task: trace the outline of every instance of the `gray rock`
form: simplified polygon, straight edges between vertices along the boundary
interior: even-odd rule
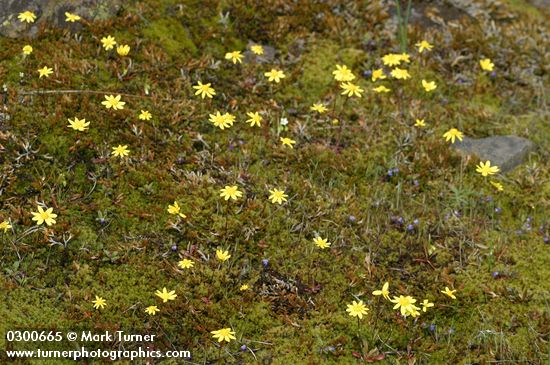
[[[0,0],[0,35],[11,38],[30,37],[35,37],[41,27],[54,25],[55,26],[67,28],[74,30],[78,30],[83,26],[79,22],[71,23],[65,22],[65,12],[70,12],[78,15],[87,21],[105,20],[115,15],[120,8],[121,0],[30,0],[26,1],[16,0]],[[18,14],[28,10],[34,12],[37,18],[33,23],[21,22],[18,18]]]
[[[550,0],[528,0],[529,3],[534,6],[541,9],[546,10],[550,8]]]
[[[479,139],[475,139],[464,137],[462,142],[456,142],[453,146],[461,153],[467,155],[476,155],[480,160],[484,161],[488,160],[491,161],[491,165],[498,165],[503,173],[511,170],[523,162],[524,159],[534,146],[530,140],[516,136],[510,135],[508,136],[496,136]]]

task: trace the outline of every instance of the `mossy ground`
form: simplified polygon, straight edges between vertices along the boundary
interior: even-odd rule
[[[362,362],[352,353],[386,355],[379,363],[400,364],[547,363],[549,355],[550,309],[550,246],[542,241],[548,234],[549,158],[548,88],[548,31],[538,10],[518,11],[519,1],[486,8],[498,14],[514,13],[515,17],[496,17],[497,33],[473,21],[444,30],[411,25],[409,45],[426,38],[436,45],[431,53],[419,55],[412,48],[411,81],[382,81],[394,91],[386,96],[372,93],[372,82],[361,74],[380,65],[380,56],[398,49],[394,34],[386,30],[387,10],[381,3],[319,2],[165,1],[161,5],[154,1],[131,4],[112,20],[87,25],[77,36],[66,30],[47,29],[34,40],[0,39],[0,74],[7,88],[4,111],[10,118],[1,122],[0,220],[11,218],[14,228],[1,236],[0,348],[6,348],[4,333],[10,328],[114,330],[158,334],[157,349],[190,349],[194,363],[350,364]],[[514,133],[532,139],[538,146],[521,167],[499,178],[506,190],[498,194],[475,170],[476,159],[461,159],[440,136],[452,126],[473,137]],[[369,294],[389,280],[392,293],[430,299],[436,305],[416,320],[398,317],[391,304]],[[250,41],[275,47],[277,54],[272,64],[247,63],[234,66],[223,59],[225,52],[244,48]],[[344,102],[330,72],[338,62],[350,66],[366,91],[365,97]],[[27,234],[37,200],[53,208],[58,215],[57,225]],[[103,95],[91,92],[39,94],[34,91],[64,89],[122,93],[127,108],[113,113],[100,105]],[[109,33],[133,48],[127,59],[102,50],[98,40]],[[218,110],[237,114],[238,124],[222,132],[207,122],[208,114]],[[345,313],[346,305],[357,298],[366,302],[371,312],[359,323]],[[232,326],[238,339],[220,349],[208,331]],[[190,87],[198,81],[212,82],[218,95],[212,100],[197,99]],[[228,203],[219,198],[219,188],[236,183],[245,194],[238,202]],[[247,111],[264,111],[265,129],[251,128],[243,122]],[[270,86],[262,74],[273,66],[284,70],[287,76],[280,85]],[[268,203],[267,190],[284,187],[290,200],[281,206]],[[91,121],[90,130],[80,134],[67,128],[67,119],[75,116]],[[177,291],[177,300],[161,305],[153,292],[163,287]],[[497,65],[495,78],[479,71],[478,59],[489,56]],[[109,156],[112,146],[128,144],[131,158],[122,162]],[[177,199],[188,218],[177,222],[165,209]],[[319,100],[328,103],[330,116],[314,115],[308,107]],[[438,89],[428,96],[419,85],[422,78],[437,80]],[[317,233],[331,241],[331,249],[320,251],[311,242]],[[217,247],[227,248],[233,257],[221,265],[213,255]],[[280,146],[278,135],[290,136],[298,141],[293,151]],[[185,256],[197,261],[193,270],[180,270],[176,263]],[[105,310],[94,311],[91,301],[97,294],[108,300]],[[36,70],[45,65],[55,68],[49,79],[38,79]],[[136,119],[140,109],[151,110],[154,120],[146,122]],[[162,311],[154,317],[144,314],[144,307],[157,303]],[[446,286],[457,289],[455,302],[439,292]],[[281,115],[289,119],[288,131],[278,130]],[[35,51],[23,58],[21,47],[30,42]],[[413,128],[415,118],[425,118],[427,129]],[[416,219],[420,220],[411,232],[405,227]],[[391,168],[400,168],[393,177],[386,176]],[[241,284],[249,284],[252,290],[240,292]],[[253,351],[239,350],[244,343]],[[297,290],[283,289],[281,282]]]

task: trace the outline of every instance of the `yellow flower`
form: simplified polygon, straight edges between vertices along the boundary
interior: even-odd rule
[[[371,80],[374,82],[379,79],[381,80],[387,78],[385,74],[384,73],[382,68],[375,70],[372,73]]]
[[[216,94],[215,89],[211,87],[211,83],[204,84],[200,81],[199,80],[197,84],[192,87],[196,90],[195,95],[200,95],[203,100],[206,97],[211,98]]]
[[[80,120],[76,117],[75,116],[74,120],[68,119],[69,123],[70,123],[67,127],[71,128],[78,131],[83,131],[87,130],[90,123],[85,121],[85,119]]]
[[[231,126],[232,126],[235,120],[235,116],[227,112],[223,114],[222,118],[224,118],[227,123]]]
[[[228,119],[226,115],[222,115],[218,110],[215,114],[209,114],[209,121],[213,123],[215,125],[214,126],[218,127],[223,130],[223,129],[231,127],[232,124],[230,119]]]
[[[418,317],[420,314],[419,310],[420,308],[413,305],[411,305],[408,309],[404,315],[406,318],[409,314],[410,315],[414,318],[414,317]]]
[[[256,126],[260,127],[261,125],[262,118],[258,112],[248,112],[247,115],[250,119],[246,120],[247,123],[250,123],[251,128],[252,127],[256,125]]]
[[[92,301],[93,305],[94,308],[98,309],[102,309],[106,306],[106,302],[103,298],[96,295],[95,298],[96,299]]]
[[[444,288],[446,289],[441,291],[441,292],[453,299],[456,299],[456,296],[453,294],[457,291],[455,290],[451,290],[447,287]]]
[[[230,199],[236,200],[241,197],[242,197],[242,192],[238,190],[238,186],[225,186],[225,188],[221,189],[220,192],[220,197],[224,198],[227,202]]]
[[[382,85],[380,86],[379,86],[375,88],[373,88],[373,92],[374,91],[378,93],[386,93],[391,91],[391,90],[383,85]]]
[[[403,53],[399,55],[400,60],[406,63],[410,63],[410,57],[407,53]]]
[[[117,95],[116,97],[112,95],[106,95],[104,96],[106,100],[101,103],[103,105],[108,109],[112,108],[114,110],[124,109],[125,102],[121,101],[121,95]]]
[[[392,77],[393,77],[397,79],[403,79],[405,80],[411,77],[407,70],[398,68],[394,68],[391,72]]]
[[[53,73],[53,69],[46,66],[45,65],[42,69],[38,69],[39,77],[40,78],[44,77],[42,76],[49,77],[49,75]]]
[[[22,48],[23,54],[28,55],[30,55],[32,53],[33,49],[34,48],[30,45],[26,45]]]
[[[112,150],[112,155],[116,157],[124,158],[124,157],[129,155],[130,151],[127,147],[127,145],[119,145],[116,147],[112,147],[113,151]]]
[[[289,146],[287,147],[293,148],[293,144],[296,144],[296,141],[286,137],[280,137],[280,140],[283,146]]]
[[[384,55],[382,58],[383,64],[387,66],[396,66],[400,64],[402,60],[402,56],[399,54],[395,54],[391,53],[391,54]]]
[[[283,71],[275,69],[272,69],[271,71],[264,73],[264,76],[267,77],[269,82],[273,82],[279,83],[281,79],[286,77]]]
[[[494,65],[489,58],[486,58],[479,61],[482,70],[487,71],[493,71],[494,67]]]
[[[416,119],[414,126],[419,127],[425,127],[426,125],[425,121],[423,120],[425,119]]]
[[[336,65],[336,69],[332,72],[336,81],[343,82],[347,82],[351,81],[355,79],[355,75],[352,73],[350,69],[348,69],[346,65]]]
[[[346,310],[349,314],[351,316],[357,317],[362,320],[364,314],[365,315],[366,315],[368,310],[369,310],[364,304],[362,300],[357,301],[359,302],[354,301],[350,304],[347,305],[347,309]]]
[[[376,296],[382,295],[386,300],[391,300],[389,296],[389,282],[385,282],[381,290],[376,290],[371,293]]]
[[[217,259],[223,262],[224,262],[230,258],[231,256],[227,250],[224,251],[220,249],[217,249],[216,251],[216,255]]]
[[[455,141],[455,138],[461,141],[463,140],[463,136],[462,132],[461,132],[455,128],[451,128],[450,130],[446,132],[443,136],[446,140],[448,143],[449,139],[454,145]]]
[[[313,243],[320,248],[323,249],[327,248],[331,246],[331,244],[332,243],[328,242],[328,239],[324,239],[318,236],[314,238]]]
[[[12,226],[9,222],[8,220],[4,220],[4,221],[0,223],[0,229],[2,229],[6,234],[7,230],[12,228]]]
[[[122,56],[126,56],[129,54],[130,50],[130,46],[128,45],[119,45],[116,50],[118,54],[118,55]]]
[[[180,212],[180,207],[177,201],[174,201],[174,204],[168,206],[167,210],[169,214],[176,215],[180,216],[182,218],[186,218],[186,215]]]
[[[396,309],[400,308],[401,314],[405,316],[414,312],[415,310],[413,305],[416,301],[416,299],[415,299],[410,296],[404,296],[400,295],[399,297],[394,296],[394,298],[390,301],[396,305],[392,309]]]
[[[340,85],[340,89],[341,88],[345,90],[340,94],[345,95],[349,97],[355,96],[359,97],[363,96],[360,94],[365,91],[358,86],[350,82],[345,82]]]
[[[432,91],[437,88],[435,81],[431,81],[429,82],[423,79],[422,81],[422,85],[426,92],[428,92]]]
[[[33,216],[32,220],[36,221],[36,224],[39,225],[43,224],[44,222],[49,226],[56,223],[55,219],[58,215],[53,213],[53,208],[48,208],[45,210],[40,206],[38,206],[38,212],[30,212]]]
[[[213,338],[217,339],[219,343],[220,342],[224,341],[229,342],[236,339],[235,334],[235,332],[230,328],[224,328],[222,329],[210,332],[213,334]]]
[[[165,287],[161,290],[163,291],[157,290],[154,294],[164,301],[162,302],[165,303],[170,300],[175,300],[175,299],[177,296],[177,294],[175,294],[175,291],[170,291],[169,293]]]
[[[107,37],[103,37],[101,40],[101,42],[105,50],[111,50],[116,44],[115,38],[109,35]]]
[[[229,52],[225,54],[225,59],[227,60],[231,60],[235,65],[238,61],[238,63],[242,63],[242,60],[243,56],[241,52],[242,51],[232,51],[234,52]]]
[[[326,108],[324,104],[320,103],[314,103],[310,108],[311,111],[317,111],[320,115],[328,110],[328,108]]]
[[[178,262],[178,266],[182,269],[188,269],[193,267],[194,266],[194,262],[192,260],[188,259],[184,259]]]
[[[33,12],[29,11],[24,11],[26,12],[19,13],[18,18],[21,22],[25,22],[32,23],[35,21],[36,17],[36,16]]]
[[[152,306],[148,306],[145,310],[146,313],[150,315],[153,315],[157,314],[155,313],[160,311],[158,307],[153,305]]]
[[[257,55],[263,55],[264,53],[264,48],[260,45],[252,45],[250,48],[253,53]]]
[[[500,171],[500,170],[498,166],[491,166],[491,163],[488,159],[485,163],[481,162],[479,164],[476,169],[476,172],[480,173],[484,177],[495,174]]]
[[[430,43],[425,40],[423,40],[420,42],[415,44],[416,47],[418,47],[418,52],[421,53],[425,50],[429,51],[434,47]]]
[[[79,15],[73,14],[69,12],[65,12],[66,19],[64,20],[67,22],[75,22],[80,20],[82,18]]]
[[[504,191],[504,188],[502,184],[498,182],[493,181],[489,182],[497,189],[497,191],[501,192]]]
[[[141,120],[145,120],[147,121],[150,120],[152,117],[152,115],[149,111],[145,110],[141,110],[139,116],[137,117]]]
[[[272,189],[274,190],[269,190],[269,191],[271,194],[268,199],[270,199],[272,203],[276,203],[281,204],[284,202],[282,201],[287,201],[288,194],[285,194],[284,190]]]
[[[425,298],[421,304],[422,306],[422,311],[425,312],[427,311],[427,308],[435,306],[433,305],[435,304],[430,302],[426,299]]]
[[[249,289],[250,288],[249,285],[245,284],[244,284],[238,289],[241,291],[245,291]]]

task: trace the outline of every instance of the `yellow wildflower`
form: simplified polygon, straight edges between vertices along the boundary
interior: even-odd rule
[[[238,61],[238,63],[242,63],[242,60],[244,56],[242,55],[241,51],[232,51],[234,52],[229,52],[225,54],[225,59],[227,60],[231,60],[235,65]]]
[[[329,109],[327,108],[326,108],[324,104],[320,103],[314,103],[310,108],[311,111],[316,111],[321,114],[327,111]]]
[[[250,48],[253,53],[257,55],[263,55],[264,53],[264,48],[260,45],[252,45]]]
[[[350,97],[354,96],[361,97],[361,95],[365,91],[358,86],[350,82],[345,82],[340,85],[340,87],[345,90],[340,94],[349,96]]]
[[[178,266],[182,269],[186,269],[193,268],[194,264],[194,263],[192,260],[188,259],[183,259],[178,262]]]
[[[223,329],[212,331],[211,332],[214,338],[218,340],[218,342],[222,342],[224,341],[229,342],[236,339],[235,334],[235,332],[230,328],[223,328]]]
[[[343,82],[347,82],[351,81],[355,79],[355,75],[352,73],[350,69],[348,69],[346,65],[336,65],[336,69],[332,72],[336,81]]]
[[[119,145],[116,147],[112,147],[113,150],[111,154],[116,157],[124,158],[124,157],[129,155],[130,151],[127,147],[127,145]]]
[[[286,77],[283,71],[275,69],[272,69],[271,71],[264,73],[264,76],[267,77],[269,82],[273,82],[279,83],[281,79]]]
[[[415,44],[415,45],[418,49],[418,52],[421,53],[425,50],[430,51],[434,47],[430,43],[424,40],[423,40],[420,42]]]
[[[177,294],[175,294],[175,291],[170,291],[169,293],[165,287],[161,290],[163,291],[157,290],[154,294],[164,301],[162,302],[165,303],[170,300],[175,300],[175,299],[177,296]]]
[[[247,123],[250,123],[251,128],[252,127],[256,125],[256,126],[260,127],[261,125],[262,118],[260,114],[257,112],[248,112],[247,115],[250,119],[246,120]]]
[[[451,128],[450,130],[445,133],[444,133],[443,137],[445,138],[448,143],[449,139],[453,145],[455,142],[455,138],[462,142],[463,138],[463,133],[458,130],[455,128]]]
[[[103,37],[101,40],[102,46],[103,46],[105,50],[111,50],[116,44],[115,38],[109,35],[107,37]]]
[[[21,22],[33,23],[35,21],[36,17],[36,16],[33,12],[29,11],[27,11],[19,13],[18,18]]]
[[[71,128],[78,131],[83,131],[87,130],[90,123],[88,122],[84,119],[81,120],[76,117],[75,116],[74,120],[68,119],[69,123],[70,123],[67,127]]]
[[[456,296],[453,294],[457,291],[455,290],[451,290],[447,287],[445,287],[445,289],[441,291],[443,293],[453,299],[456,299]]]
[[[108,109],[112,108],[114,110],[124,109],[125,102],[121,101],[121,95],[117,95],[116,97],[112,95],[106,95],[104,96],[106,100],[101,103],[103,105]]]
[[[376,290],[372,292],[373,295],[378,296],[382,295],[386,300],[391,300],[389,296],[389,282],[385,282],[381,290]]]
[[[276,203],[281,204],[284,202],[282,201],[287,201],[288,194],[285,194],[284,190],[272,189],[274,190],[269,190],[269,191],[271,194],[268,199],[270,199],[272,203]]]
[[[482,70],[487,71],[493,71],[494,67],[494,65],[489,58],[486,58],[479,61]]]
[[[225,188],[221,189],[220,192],[220,197],[224,198],[227,202],[230,199],[236,200],[241,197],[243,196],[242,192],[238,190],[238,186],[225,186]]]
[[[65,12],[66,19],[64,20],[67,22],[75,22],[80,20],[82,18],[79,15],[73,14],[69,12]]]
[[[146,313],[150,315],[153,315],[157,314],[155,313],[160,311],[158,307],[153,305],[152,306],[148,306],[145,310]]]
[[[47,226],[49,226],[55,224],[56,222],[55,218],[57,217],[57,214],[53,213],[53,208],[47,208],[45,211],[41,206],[37,206],[38,212],[30,212],[33,216],[32,220],[35,221],[37,225],[41,225],[45,222]]]
[[[283,146],[289,146],[287,147],[293,148],[293,144],[296,144],[296,141],[286,137],[280,137],[280,140]]]
[[[359,302],[354,301],[350,304],[347,305],[347,309],[346,310],[349,314],[351,316],[357,317],[362,320],[364,314],[365,315],[366,315],[369,309],[365,306],[362,300],[357,301]]]
[[[122,56],[126,56],[129,54],[130,50],[130,46],[128,45],[119,45],[116,50],[118,54],[118,55]]]
[[[384,73],[383,69],[381,67],[380,69],[374,70],[372,73],[371,80],[374,82],[379,79],[382,80],[387,78],[387,77]]]
[[[53,73],[53,69],[46,66],[45,66],[41,69],[39,69],[37,70],[39,74],[39,78],[40,78],[44,77],[42,76],[49,77],[49,75]]]
[[[92,301],[93,305],[94,308],[98,309],[102,309],[106,306],[106,302],[103,298],[96,295],[95,298],[96,299]]]
[[[227,250],[224,251],[220,249],[217,249],[216,251],[216,255],[217,259],[223,262],[224,262],[230,258],[231,256]]]
[[[405,80],[410,78],[411,77],[407,70],[398,68],[394,68],[391,72],[392,77],[393,77],[396,79],[401,79]]]
[[[488,159],[485,163],[481,162],[479,164],[476,169],[476,172],[480,173],[484,177],[495,174],[501,170],[498,166],[491,166],[491,163]]]

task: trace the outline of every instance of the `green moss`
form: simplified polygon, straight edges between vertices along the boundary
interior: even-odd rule
[[[547,152],[549,129],[538,86],[546,80],[535,72],[521,84],[502,64],[539,70],[544,61],[539,52],[520,51],[515,44],[537,44],[539,23],[527,28],[508,20],[514,26],[495,38],[483,39],[477,25],[448,28],[454,37],[433,37],[438,50],[410,57],[411,81],[383,80],[393,91],[384,96],[371,93],[372,82],[361,75],[363,68],[380,67],[380,56],[395,46],[382,25],[388,15],[358,1],[352,8],[318,2],[255,3],[169,0],[128,4],[121,17],[82,28],[80,41],[66,31],[51,29],[37,35],[35,53],[21,61],[21,40],[0,39],[1,73],[8,89],[7,120],[0,121],[3,208],[0,221],[9,218],[15,228],[0,233],[1,331],[14,326],[80,328],[98,331],[124,329],[158,335],[157,348],[191,349],[195,362],[295,364],[359,364],[353,353],[385,352],[383,363],[539,363],[547,361],[549,250],[541,238],[549,233],[545,202],[550,193]],[[450,127],[457,127],[469,135],[516,134],[531,138],[539,147],[519,169],[497,178],[503,182],[506,191],[498,193],[474,171],[477,161],[459,158],[440,137]],[[389,280],[391,295],[410,295],[436,303],[417,320],[400,318],[388,301],[370,294]],[[226,50],[245,50],[249,40],[276,47],[274,64],[248,63],[231,65],[222,58]],[[238,122],[229,130],[219,131],[206,122],[210,111],[231,111],[241,122],[249,111],[261,111],[269,132]],[[18,90],[95,89],[124,94],[125,110],[106,110],[101,104],[102,95],[87,93],[19,95]],[[332,73],[337,63],[350,66],[366,93],[345,103]],[[29,234],[37,200],[54,208],[59,223]],[[282,134],[298,141],[293,150],[282,147],[272,128],[277,116],[272,100],[283,107],[290,124]],[[96,39],[102,34],[112,34],[135,50],[129,59],[101,50]],[[218,94],[211,101],[190,96],[189,82],[212,82]],[[283,68],[287,77],[269,94],[262,73],[271,67]],[[371,310],[359,323],[345,312],[346,304],[361,298]],[[220,349],[209,331],[230,326],[238,338]],[[499,69],[496,79],[478,71],[477,60],[481,55],[493,58]],[[245,195],[237,201],[220,200],[219,191],[224,185],[238,185]],[[87,132],[66,129],[66,117],[83,116],[92,123]],[[310,104],[337,98],[336,109],[324,114],[310,113]],[[38,79],[35,72],[45,59],[60,70],[53,78]],[[272,188],[283,188],[289,196],[287,204],[272,204],[267,198]],[[111,147],[126,143],[132,152],[126,160],[110,157]],[[164,287],[177,292],[177,299],[164,304],[154,293]],[[318,250],[311,241],[318,234],[332,242],[330,249]],[[437,80],[438,89],[426,95],[418,80]],[[166,208],[177,199],[186,219],[169,214]],[[96,294],[107,299],[107,308],[95,311],[91,302]],[[223,263],[216,259],[215,248],[228,249],[232,257]],[[151,111],[155,119],[146,123],[136,117],[142,108]],[[195,262],[193,269],[180,269],[176,263],[186,256]],[[445,297],[441,291],[446,285],[457,290],[457,300]],[[153,318],[143,311],[151,304],[162,310]],[[426,118],[427,128],[412,128],[416,117]],[[452,83],[458,72],[472,84]],[[66,247],[51,243],[73,236]],[[388,170],[396,166],[400,172],[388,177]],[[520,21],[534,18],[518,11]],[[468,56],[473,56],[453,63],[457,54]],[[524,227],[527,217],[532,218],[530,231]],[[343,122],[337,126],[330,122],[334,116]],[[238,349],[244,343],[255,353]],[[412,232],[405,228],[417,219]],[[246,282],[251,290],[238,290]],[[142,92],[146,82],[151,94]]]
[[[177,19],[165,17],[151,22],[143,31],[143,35],[155,43],[160,45],[167,54],[175,58],[180,58],[182,54],[193,55],[197,52],[197,48],[190,37],[188,31]]]
[[[511,10],[540,20],[544,19],[545,15],[540,12],[537,8],[527,1],[523,0],[506,0],[505,3]]]
[[[336,64],[344,64],[355,71],[353,68],[358,65],[361,59],[365,55],[362,51],[351,48],[340,48],[338,44],[327,40],[314,45],[303,57],[303,61],[301,67],[301,73],[298,77],[297,82],[289,85],[281,91],[281,96],[285,99],[295,99],[306,101],[311,103],[320,101],[336,84],[332,74]],[[308,94],[303,94],[305,90]]]

